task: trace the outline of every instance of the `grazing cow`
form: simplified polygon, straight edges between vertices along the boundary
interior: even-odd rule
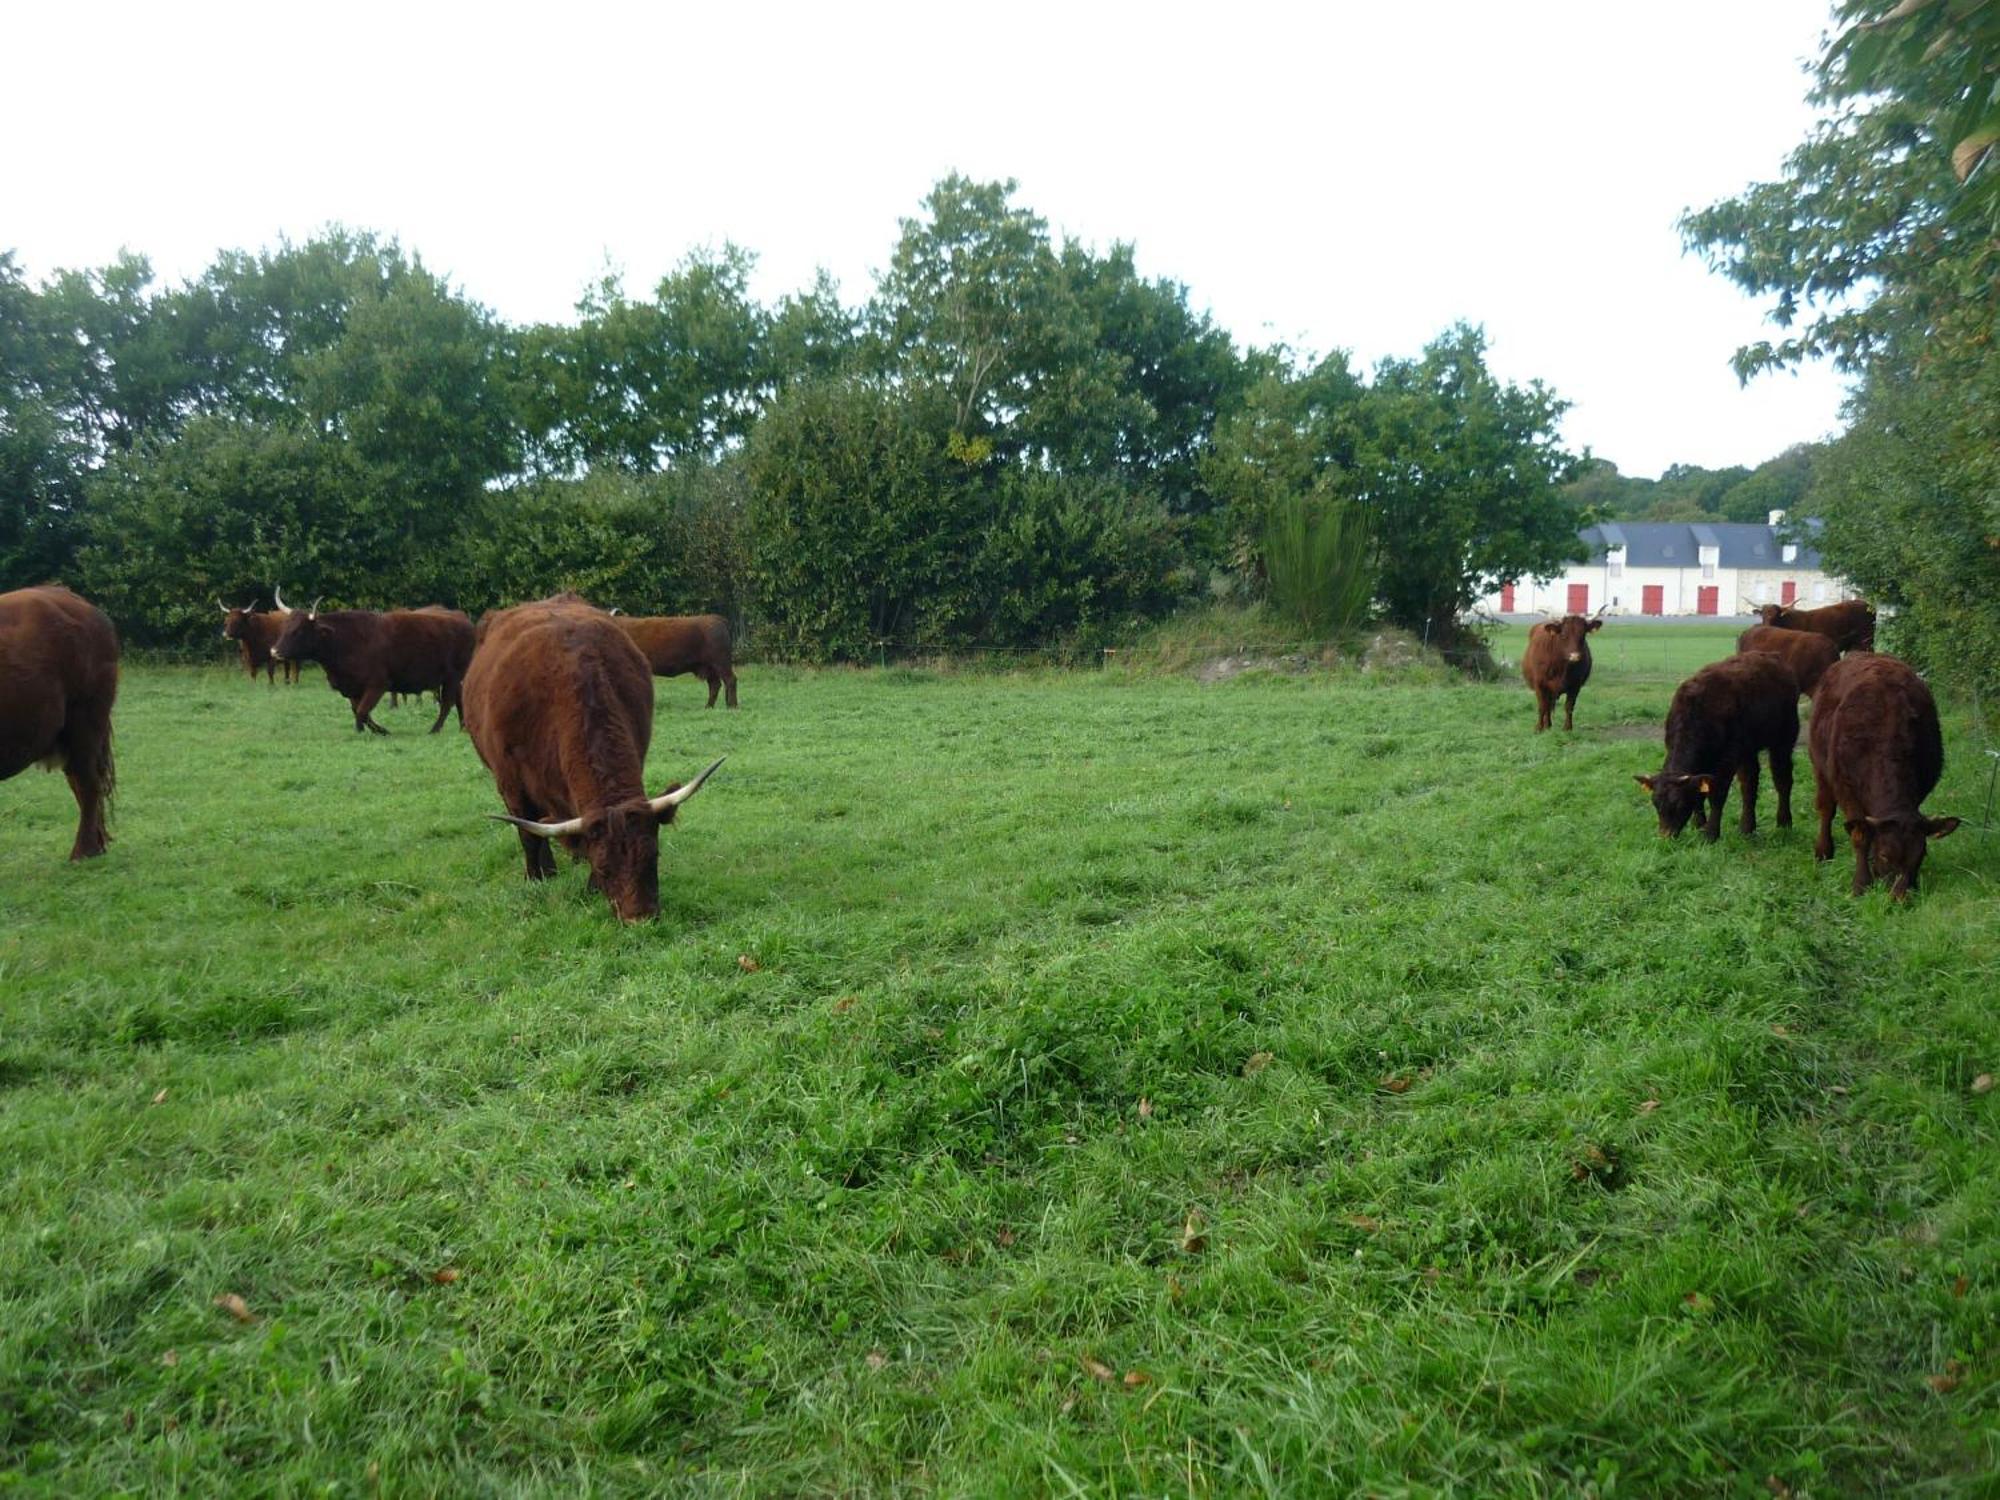
[[[456,706],[462,725],[461,685],[474,650],[474,625],[464,613],[436,608],[381,613],[356,610],[321,612],[315,607],[292,615],[273,653],[283,661],[320,661],[332,688],[351,702],[357,732],[389,733],[372,719],[372,710],[387,692],[437,692],[440,711],[429,732],[436,733]]]
[[[1798,680],[1800,692],[1809,697],[1813,694],[1823,673],[1840,658],[1839,649],[1829,637],[1815,632],[1766,626],[1754,626],[1744,631],[1737,639],[1738,653],[1763,652],[1776,655],[1789,666]]]
[[[721,763],[718,759],[685,787],[676,783],[656,798],[645,795],[643,776],[653,717],[653,686],[646,659],[608,615],[578,599],[557,597],[490,614],[481,619],[480,644],[465,681],[466,727],[509,812],[501,818],[518,829],[530,881],[555,873],[548,840],[556,839],[591,867],[591,885],[604,894],[624,922],[651,918],[658,914],[658,831]]]
[[[726,703],[731,709],[737,706],[736,678],[732,666],[732,637],[727,618],[711,614],[685,617],[617,617],[616,622],[644,654],[654,675],[664,678],[691,672],[708,685],[707,707],[714,708],[719,690],[726,686]]]
[[[1565,730],[1573,730],[1573,712],[1577,696],[1589,678],[1592,662],[1587,636],[1601,627],[1602,618],[1574,614],[1536,624],[1531,630],[1521,664],[1523,676],[1536,697],[1538,713],[1536,728],[1538,733],[1551,727],[1553,707],[1558,697],[1565,700]]]
[[[1943,743],[1934,699],[1925,682],[1905,662],[1888,655],[1866,654],[1842,659],[1822,677],[1811,720],[1809,751],[1815,776],[1819,827],[1814,853],[1820,862],[1832,858],[1831,820],[1836,805],[1842,813],[1856,861],[1852,889],[1859,896],[1876,877],[1889,881],[1892,900],[1903,901],[1916,887],[1929,840],[1943,838],[1961,826],[1959,817],[1929,818],[1919,808],[1936,785],[1943,770]]]
[[[282,664],[284,679],[288,684],[296,681],[300,670],[296,661],[286,661],[279,663],[272,650],[281,635],[291,611],[282,607],[266,612],[257,612],[254,601],[242,607],[229,607],[218,599],[217,603],[224,615],[221,638],[238,642],[241,659],[252,681],[260,670],[264,671],[268,685],[275,685],[277,667]]]
[[[119,642],[112,624],[101,611],[64,587],[50,585],[0,594],[0,781],[38,762],[47,770],[61,765],[79,807],[80,820],[70,859],[80,860],[102,854],[108,844],[107,811],[115,784],[111,716],[118,685]]]
[[[1802,610],[1792,606],[1771,604],[1758,606],[1755,611],[1764,626],[1812,632],[1826,636],[1843,652],[1854,650],[1873,651],[1876,612],[1865,601],[1856,599],[1816,609]]]
[[[1767,751],[1779,804],[1777,826],[1791,826],[1792,758],[1799,730],[1797,678],[1782,660],[1766,652],[1727,657],[1700,670],[1678,687],[1665,726],[1666,760],[1659,774],[1634,778],[1651,794],[1662,836],[1675,837],[1708,803],[1702,834],[1709,842],[1718,839],[1729,780],[1734,775],[1742,791],[1741,831],[1754,833],[1759,751]]]

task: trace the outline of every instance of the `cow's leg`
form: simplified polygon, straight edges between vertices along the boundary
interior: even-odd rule
[[[1537,685],[1534,690],[1537,706],[1536,733],[1543,732],[1551,726],[1553,700],[1543,687]]]
[[[385,691],[379,686],[370,686],[363,691],[360,697],[354,700],[354,708],[357,730],[365,729],[379,735],[387,735],[388,731],[373,720],[371,710],[380,703]]]
[[[108,702],[100,710],[94,705],[85,705],[75,731],[65,737],[64,773],[79,807],[79,826],[70,856],[74,862],[104,854],[108,841],[105,812],[114,777],[111,743],[110,708]]]
[[[736,677],[731,667],[725,666],[722,670],[723,679],[725,686],[725,699],[727,707],[733,709],[737,707],[737,688]]]
[[[1737,781],[1742,797],[1742,806],[1739,825],[1742,833],[1749,835],[1755,833],[1755,803],[1759,785],[1760,769],[1759,763],[1754,754],[1737,773]]]
[[[1573,731],[1573,713],[1576,700],[1580,689],[1568,689],[1565,695],[1565,731]]]
[[[1777,826],[1782,829],[1792,827],[1791,796],[1793,781],[1793,756],[1791,746],[1785,746],[1782,751],[1774,749],[1770,754],[1772,779],[1778,802]]]
[[[1863,894],[1871,882],[1868,857],[1868,834],[1864,825],[1857,823],[1850,832],[1850,841],[1856,857],[1855,870],[1852,883],[1852,895],[1859,896]]]
[[[448,676],[437,690],[439,707],[437,716],[429,731],[432,735],[438,732],[446,721],[457,698],[457,684]]]
[[[706,667],[699,669],[702,680],[707,684],[708,692],[706,707],[711,709],[715,706],[721,686],[721,676],[712,668]]]
[[[1724,777],[1716,780],[1708,797],[1708,811],[1701,833],[1706,841],[1713,842],[1718,841],[1730,781]]]
[[[1832,859],[1833,847],[1831,832],[1832,815],[1835,809],[1835,798],[1829,783],[1815,769],[1815,807],[1819,822],[1818,831],[1814,846],[1815,861],[1824,862]]]

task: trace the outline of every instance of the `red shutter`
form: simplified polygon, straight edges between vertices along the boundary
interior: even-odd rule
[[[1511,613],[1515,611],[1515,582],[1509,581],[1502,585],[1500,593],[1500,608],[1502,613]]]
[[[1698,586],[1698,615],[1718,615],[1719,586]]]
[[[1644,585],[1642,589],[1642,612],[1647,615],[1663,615],[1664,598],[1662,585]]]
[[[1569,613],[1580,614],[1588,612],[1589,585],[1572,583],[1567,586],[1567,608]]]
[[[1795,603],[1797,592],[1797,581],[1787,580],[1781,584],[1781,605],[1790,606]]]

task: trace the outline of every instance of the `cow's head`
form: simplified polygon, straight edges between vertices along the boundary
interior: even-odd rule
[[[1851,843],[1865,861],[1870,878],[1888,881],[1892,900],[1903,902],[1918,885],[1918,875],[1930,841],[1946,837],[1961,825],[1958,817],[1930,818],[1917,811],[1880,817],[1871,816],[1845,822]]]
[[[1793,612],[1789,607],[1779,604],[1765,604],[1757,607],[1754,612],[1764,625],[1772,627],[1789,628],[1788,618]]]
[[[273,656],[282,661],[307,661],[319,659],[322,645],[332,634],[332,627],[319,619],[317,598],[307,611],[285,610],[283,628],[272,649]]]
[[[1709,773],[1662,773],[1650,776],[1636,774],[1635,779],[1651,796],[1658,818],[1658,832],[1665,837],[1677,837],[1691,818],[1701,815],[1705,798],[1713,794],[1719,778]]]
[[[504,814],[488,815],[532,834],[561,840],[571,853],[589,861],[593,886],[605,895],[622,921],[648,920],[658,915],[658,830],[673,821],[678,807],[695,794],[727,757],[721,757],[686,785],[674,784],[658,797],[635,799],[559,822],[546,823]]]
[[[255,611],[257,601],[238,607],[232,607],[225,604],[218,598],[216,602],[224,617],[222,629],[222,639],[233,640],[239,639],[243,620]]]
[[[1573,614],[1546,621],[1536,626],[1536,630],[1553,638],[1562,659],[1572,663],[1581,662],[1587,649],[1587,635],[1602,627],[1601,610],[1599,615],[1587,616]]]

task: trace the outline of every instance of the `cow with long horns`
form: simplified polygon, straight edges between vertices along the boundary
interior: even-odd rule
[[[1537,700],[1537,734],[1551,727],[1554,704],[1559,697],[1565,702],[1565,731],[1573,730],[1573,713],[1577,697],[1590,676],[1592,664],[1588,635],[1602,627],[1602,607],[1591,617],[1575,614],[1551,618],[1532,627],[1521,664],[1523,676]]]
[[[330,685],[350,702],[357,732],[389,733],[371,717],[374,708],[388,692],[412,693],[436,691],[440,710],[429,732],[437,733],[455,707],[464,723],[460,689],[474,650],[474,626],[465,613],[434,608],[382,612],[350,610],[319,612],[317,599],[309,610],[292,614],[273,652],[281,661],[320,661]]]
[[[653,684],[647,660],[608,614],[576,598],[559,596],[486,615],[479,624],[479,646],[464,684],[465,726],[508,811],[496,817],[518,829],[529,880],[542,880],[556,871],[548,841],[556,840],[591,868],[591,881],[625,922],[658,915],[658,833],[722,762],[718,759],[690,782],[648,797],[642,779],[653,719]]]
[[[70,859],[79,860],[102,854],[108,844],[107,809],[115,785],[111,714],[118,687],[119,641],[111,622],[101,611],[68,589],[53,585],[0,593],[0,781],[36,764],[64,770],[81,815]]]
[[[297,681],[300,670],[297,661],[281,661],[272,653],[292,611],[284,605],[280,591],[275,591],[276,605],[272,611],[258,611],[254,598],[249,604],[232,607],[217,599],[217,605],[223,614],[222,639],[238,643],[241,659],[252,682],[260,670],[266,674],[268,685],[275,685],[277,668],[282,666],[284,679],[288,684]]]

